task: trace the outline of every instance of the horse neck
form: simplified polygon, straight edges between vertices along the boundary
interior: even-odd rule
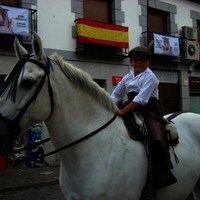
[[[52,116],[48,119],[46,123],[48,128],[51,135],[54,139],[53,139],[59,146],[65,144],[78,139],[95,130],[104,124],[112,118],[113,114],[112,112],[106,109],[101,105],[94,100],[90,95],[78,88],[73,86],[70,82],[65,80],[60,87],[55,88],[60,88],[57,92],[57,96],[55,104],[55,108]]]

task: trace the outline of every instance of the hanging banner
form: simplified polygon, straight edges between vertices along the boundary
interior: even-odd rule
[[[180,55],[179,38],[170,36],[163,35],[154,33],[153,35],[154,45],[154,54],[166,55],[170,56],[174,56],[178,57]]]
[[[8,34],[21,35],[28,35],[29,33],[29,10],[27,9],[12,7],[0,5],[0,33]]]
[[[90,43],[103,44],[116,47],[123,48],[128,48],[129,46],[128,31],[128,27],[121,26],[117,25],[102,23],[85,19],[80,18],[76,20],[77,26],[77,41],[83,43]]]

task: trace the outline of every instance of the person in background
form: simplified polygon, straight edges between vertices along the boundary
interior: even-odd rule
[[[174,176],[169,169],[173,168],[170,158],[169,149],[167,142],[167,136],[165,132],[164,124],[163,119],[163,112],[162,107],[159,101],[158,87],[159,83],[158,79],[149,67],[150,63],[150,53],[146,47],[137,46],[130,51],[129,54],[131,69],[121,80],[113,91],[111,95],[112,98],[117,105],[119,105],[127,94],[128,102],[125,106],[118,110],[117,115],[123,116],[131,112],[138,111],[143,117],[149,133],[149,138],[151,146],[151,150],[153,165],[154,183],[157,188],[162,188],[177,182],[176,178]]]
[[[26,163],[28,167],[33,168],[40,167],[44,167],[48,166],[48,164],[45,160],[44,157],[44,152],[43,148],[41,144],[39,145],[37,144],[41,141],[42,137],[42,125],[40,124],[36,124],[34,125],[28,129],[27,133],[28,135],[28,142],[27,157],[27,161]]]

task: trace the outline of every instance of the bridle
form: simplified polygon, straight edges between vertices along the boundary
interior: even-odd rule
[[[17,133],[14,135],[18,136],[19,134],[19,128],[17,124],[22,117],[25,112],[33,101],[36,100],[37,97],[43,86],[46,79],[47,77],[48,83],[48,87],[50,99],[51,108],[51,112],[50,115],[52,114],[54,106],[53,92],[52,89],[49,76],[50,72],[51,62],[50,63],[50,58],[47,57],[47,61],[46,64],[43,64],[43,63],[33,59],[32,60],[33,54],[25,54],[27,55],[23,56],[21,60],[19,60],[9,75],[6,79],[2,87],[0,92],[0,96],[1,96],[6,93],[9,87],[11,89],[9,90],[6,98],[9,98],[9,96],[12,96],[12,93],[16,93],[17,81],[22,70],[26,62],[30,62],[35,64],[44,70],[45,74],[41,80],[37,88],[30,99],[29,99],[25,105],[20,111],[14,119],[9,119],[6,117],[2,116],[1,112],[0,115],[0,120],[6,121],[8,122],[9,121],[18,131],[14,132]],[[12,100],[15,101],[15,97],[12,97]],[[13,83],[13,78],[16,81],[14,82]]]
[[[49,57],[47,57],[47,61],[46,64],[42,64],[44,63],[38,61],[31,58],[34,55],[30,54],[26,54],[16,65],[16,68],[22,68],[26,62],[30,62],[35,64],[39,67],[44,70],[45,74],[41,80],[37,88],[32,96],[23,108],[24,109],[21,109],[19,113],[12,121],[17,122],[19,121],[25,112],[33,101],[36,100],[36,99],[42,88],[47,77],[48,83],[48,88],[50,100],[51,107],[51,111],[50,116],[53,112],[54,105],[53,92],[52,87],[50,81],[50,76],[49,78],[50,73],[51,61]],[[14,71],[15,71],[15,69],[14,67],[14,69],[11,73]]]
[[[5,91],[8,85],[15,75],[18,74],[17,80],[18,78],[20,73],[26,62],[30,62],[35,64],[44,70],[45,74],[43,78],[41,80],[37,88],[32,96],[25,105],[20,111],[18,115],[13,119],[11,120],[5,117],[0,114],[0,119],[10,121],[11,124],[17,128],[15,129],[19,129],[17,125],[19,121],[32,102],[36,99],[43,86],[46,79],[47,77],[48,83],[48,88],[50,100],[51,108],[50,117],[53,112],[54,106],[53,92],[51,84],[49,74],[50,76],[50,68],[52,68],[53,69],[51,64],[51,60],[48,56],[46,64],[43,64],[43,63],[36,60],[32,59],[33,55],[31,54],[27,54],[17,63],[12,71],[7,78],[4,84],[0,93],[1,96]],[[93,136],[105,128],[109,125],[116,119],[117,115],[116,113],[109,121],[94,131],[81,138],[80,138],[73,142],[46,154],[43,156],[48,156],[61,151],[75,145],[80,143]],[[42,144],[50,140],[49,138],[48,138],[37,144]],[[18,149],[17,152],[22,150],[23,149]],[[19,135],[19,134],[20,133],[16,134]],[[23,150],[25,149],[24,147]]]
[[[20,132],[20,127],[19,129],[18,123],[21,118],[30,105],[37,97],[44,83],[46,78],[48,79],[48,87],[50,99],[51,107],[51,111],[50,115],[52,114],[54,106],[53,93],[51,85],[49,76],[50,72],[51,63],[49,58],[47,58],[47,62],[48,63],[44,64],[31,58],[34,56],[31,54],[27,54],[19,61],[17,63],[7,78],[2,86],[0,93],[0,96],[6,95],[6,101],[9,97],[10,98],[14,101],[15,101],[17,89],[17,84],[19,77],[20,73],[21,73],[25,63],[27,62],[31,62],[35,64],[44,70],[45,74],[32,96],[27,102],[14,119],[10,119],[4,116],[0,113],[0,123],[1,137],[4,137],[4,144],[1,140],[1,149],[8,147],[11,148],[15,139],[19,136]]]

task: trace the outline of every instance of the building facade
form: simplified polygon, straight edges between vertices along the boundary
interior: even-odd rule
[[[149,47],[152,53],[152,61],[151,68],[155,73],[160,81],[160,98],[165,107],[165,114],[181,110],[185,111],[189,110],[200,113],[200,71],[198,41],[200,41],[200,5],[197,1],[193,0],[60,0],[56,1],[50,0],[0,0],[0,6],[13,6],[17,8],[24,8],[28,9],[29,15],[29,31],[36,31],[41,37],[45,51],[49,56],[55,51],[76,66],[89,73],[97,83],[111,93],[115,86],[117,80],[129,70],[130,66],[127,54],[129,50],[136,46],[141,45]],[[15,34],[2,34],[0,30],[0,74],[2,78],[8,74],[17,61],[12,47]],[[169,44],[174,37],[178,42],[179,54],[175,55],[156,53],[156,41],[163,40],[160,44]],[[108,37],[104,32],[108,31],[106,27],[111,28],[111,30],[127,30],[128,40],[124,46],[109,43],[109,40],[119,40],[124,38],[113,38],[112,34]],[[90,39],[99,31],[101,41],[94,40],[79,40],[82,36],[77,27],[82,23],[77,19],[83,19],[83,25],[88,25],[85,21],[94,22],[89,29],[95,32],[87,33],[83,33]],[[25,36],[19,35],[19,38],[26,48],[30,49],[31,33]],[[99,26],[104,29],[99,30]],[[79,33],[80,38],[76,37]]]

